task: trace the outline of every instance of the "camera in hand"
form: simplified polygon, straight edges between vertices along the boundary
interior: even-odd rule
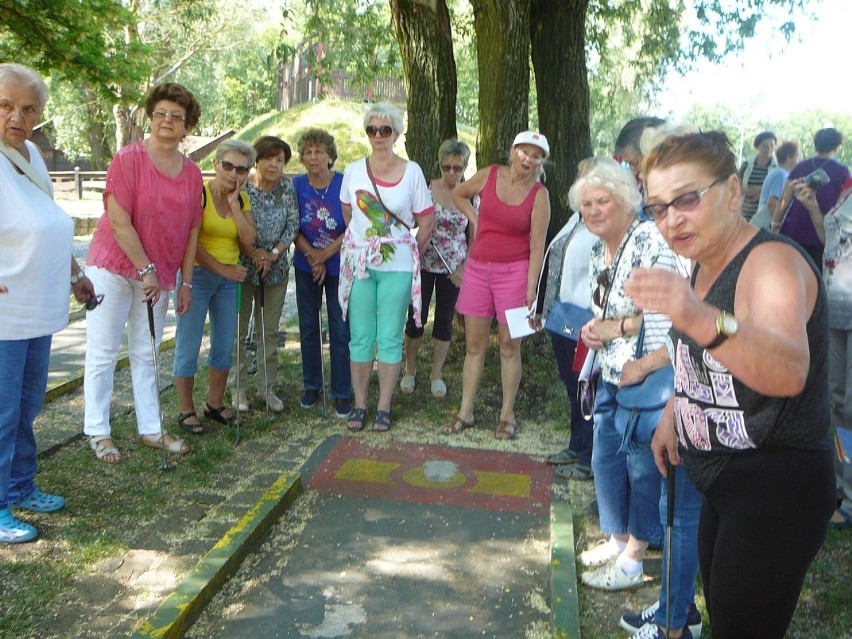
[[[830,182],[830,178],[823,168],[818,168],[802,178],[802,183],[803,183],[815,191]]]

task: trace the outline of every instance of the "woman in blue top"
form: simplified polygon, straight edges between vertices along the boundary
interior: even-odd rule
[[[298,200],[299,212],[299,231],[295,241],[296,251],[294,262],[303,372],[304,391],[300,399],[302,408],[310,408],[316,405],[320,391],[324,386],[321,345],[321,324],[320,317],[323,293],[325,291],[331,359],[331,395],[334,399],[337,417],[345,418],[351,410],[351,376],[349,362],[349,326],[343,315],[338,299],[338,288],[340,265],[340,250],[346,225],[340,200],[340,193],[343,175],[331,170],[338,156],[334,138],[325,130],[313,128],[303,132],[297,143],[300,159],[308,172],[293,179]]]

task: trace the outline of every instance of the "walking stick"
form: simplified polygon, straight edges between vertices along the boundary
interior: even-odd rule
[[[266,339],[266,332],[264,312],[265,289],[263,277],[259,275],[258,299],[260,312],[261,336],[262,346],[263,368],[265,392],[264,393],[266,412],[269,413],[269,388],[267,364]]]
[[[155,376],[155,386],[158,416],[159,434],[159,442],[162,447],[162,460],[158,471],[165,472],[172,471],[175,467],[169,464],[167,451],[164,440],[164,436],[162,410],[160,399],[160,379],[159,356],[156,341],[155,328],[153,310],[153,304],[150,299],[147,303],[147,311],[151,342]]]
[[[671,546],[674,520],[675,494],[675,468],[668,459],[666,459],[667,479],[667,512],[665,548],[666,578],[666,614],[665,637],[669,636],[671,617],[671,600],[670,596],[671,588],[671,568],[672,550]]]
[[[327,405],[326,379],[324,361],[323,325],[322,324],[322,307],[323,289],[322,285],[318,285],[317,289],[318,295],[318,309],[320,349],[321,370],[322,382],[322,397],[323,401],[322,410],[322,416],[327,419],[328,416]]]
[[[241,374],[240,361],[240,352],[244,347],[243,341],[240,338],[239,332],[240,328],[241,310],[243,287],[242,282],[238,282],[236,299],[237,309],[237,317],[236,380],[236,401],[231,404],[236,406],[236,415],[234,420],[235,430],[235,446],[239,446],[241,439],[241,412],[240,407],[241,391],[240,378]]]

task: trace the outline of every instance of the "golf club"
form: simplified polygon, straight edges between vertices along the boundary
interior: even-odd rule
[[[668,459],[666,459],[667,479],[667,510],[665,544],[665,558],[666,572],[665,576],[666,600],[666,615],[665,634],[668,638],[671,622],[671,600],[670,596],[671,590],[671,570],[672,548],[671,549],[674,518],[675,496],[675,468]]]
[[[235,446],[239,446],[241,439],[241,412],[240,408],[241,390],[240,379],[241,375],[240,360],[240,351],[245,348],[244,341],[239,339],[239,331],[241,315],[241,310],[243,287],[242,282],[238,282],[236,298],[237,306],[237,328],[236,369],[236,401],[231,403],[236,407],[234,422],[235,430]]]
[[[322,380],[322,400],[323,398],[322,413],[322,417],[328,417],[327,404],[327,392],[324,359],[323,323],[322,322],[322,307],[323,289],[322,285],[318,285],[317,289],[318,299],[318,308],[320,351],[321,372]]]
[[[269,401],[269,386],[267,364],[266,339],[266,332],[264,312],[265,291],[264,278],[259,275],[259,285],[257,290],[258,298],[257,296],[260,312],[261,337],[263,364],[264,386],[264,397],[267,414],[270,410]]]
[[[155,376],[155,385],[157,404],[157,408],[159,431],[159,442],[162,447],[162,461],[158,471],[165,472],[173,470],[174,466],[169,463],[167,451],[164,440],[164,436],[162,410],[160,399],[160,378],[159,355],[156,341],[155,328],[153,309],[153,304],[150,299],[147,303],[147,311],[150,334]]]

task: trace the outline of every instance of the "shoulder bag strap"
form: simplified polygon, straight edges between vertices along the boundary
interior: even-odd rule
[[[412,227],[407,224],[402,220],[392,211],[384,203],[377,185],[370,166],[369,158],[365,158],[365,162],[367,174],[374,188],[375,194],[380,204],[395,221],[403,226],[411,232]]]
[[[11,146],[0,140],[0,152],[9,159],[11,163],[15,166],[31,181],[49,196],[52,198],[52,194],[49,185],[44,181],[43,177],[37,173],[32,165],[18,150]]]

